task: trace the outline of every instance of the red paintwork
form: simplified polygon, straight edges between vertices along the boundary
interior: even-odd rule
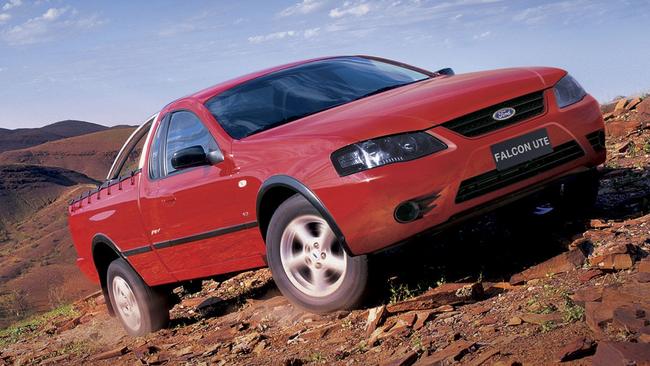
[[[189,109],[199,116],[215,138],[227,160],[215,166],[198,167],[158,181],[151,181],[146,173],[141,173],[123,182],[123,191],[113,188],[109,197],[104,189],[99,200],[96,194],[70,207],[70,227],[78,253],[80,268],[91,278],[98,279],[92,256],[92,239],[98,232],[106,235],[122,251],[256,220],[256,201],[259,188],[270,176],[281,174],[293,177],[307,186],[325,205],[342,231],[353,254],[365,254],[381,249],[446,221],[453,215],[533,184],[584,170],[604,162],[605,151],[595,152],[584,136],[604,127],[598,104],[591,96],[563,110],[558,110],[551,87],[567,73],[555,68],[531,68],[507,69],[433,78],[334,108],[240,140],[230,138],[203,105],[207,99],[244,81],[299,63],[295,63],[251,74],[210,88],[171,103],[161,111],[159,119],[167,113],[179,109]],[[259,228],[251,228],[217,237],[129,256],[128,260],[150,286],[264,266],[265,247]],[[578,141],[586,155],[581,158],[531,178],[459,204],[453,202],[461,180],[495,169],[490,150],[490,145],[546,126],[554,147],[571,139]],[[413,161],[389,165],[340,178],[330,162],[330,153],[349,144],[375,137],[414,130],[426,130],[450,146],[447,150]],[[546,89],[546,112],[542,115],[475,138],[464,137],[437,125],[477,110],[541,89]],[[421,219],[408,224],[397,223],[393,217],[393,209],[402,201],[440,191],[437,206]],[[248,182],[242,189],[237,185],[242,179]]]

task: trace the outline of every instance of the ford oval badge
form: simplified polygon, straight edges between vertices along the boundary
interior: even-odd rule
[[[507,107],[509,108],[504,108],[500,109],[493,113],[492,118],[495,120],[499,121],[503,121],[508,119],[512,117],[516,114],[516,110],[513,108]]]

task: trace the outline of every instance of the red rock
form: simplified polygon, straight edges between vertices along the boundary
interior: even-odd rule
[[[366,334],[368,338],[374,332],[378,325],[382,323],[385,317],[386,313],[386,305],[382,305],[377,307],[369,309],[368,317],[366,323]]]
[[[386,308],[389,313],[393,313],[404,312],[414,310],[422,310],[431,309],[445,305],[458,304],[478,299],[483,293],[483,289],[481,285],[477,283],[471,284],[453,283],[444,284],[412,299],[397,303],[388,305]]]
[[[573,302],[583,307],[586,302],[593,302],[602,300],[603,287],[587,287],[589,288],[584,288],[577,291],[572,295],[570,297]]]
[[[448,360],[458,361],[468,352],[470,348],[474,346],[473,342],[462,340],[455,342],[441,350],[437,351],[430,355],[426,357],[422,357],[415,365],[433,365],[440,364]]]
[[[613,314],[613,310],[605,304],[598,302],[585,302],[585,321],[588,326],[592,331],[597,338],[602,338],[604,335],[602,327],[603,325],[612,319]]]
[[[324,326],[311,330],[300,335],[300,338],[304,339],[313,340],[317,340],[322,339],[326,337],[338,326],[337,324],[333,324],[333,325]]]
[[[507,324],[509,326],[515,326],[520,325],[524,322],[523,321],[520,317],[515,316],[510,319],[509,320]]]
[[[594,219],[590,220],[590,227],[592,228],[599,229],[612,227],[610,226],[612,225],[600,219]]]
[[[431,311],[421,311],[417,312],[417,317],[416,321],[413,326],[413,330],[418,330],[422,328],[427,322],[433,318],[436,312],[433,310],[429,310]]]
[[[604,273],[600,270],[598,269],[590,269],[588,270],[583,272],[579,274],[578,278],[581,283],[585,283],[589,281],[594,278],[601,276]]]
[[[603,118],[604,120],[608,120],[614,117],[614,113],[612,112],[607,113],[603,114]]]
[[[596,353],[592,360],[592,365],[597,366],[628,366],[626,365],[646,366],[650,365],[650,347],[646,344],[640,343],[618,342],[606,342],[599,342]]]
[[[650,121],[650,98],[645,98],[636,106],[637,114],[640,119],[641,122],[645,122]]]
[[[641,99],[637,97],[637,98],[632,99],[625,107],[628,111],[633,110],[637,105],[641,103],[642,100]]]
[[[581,337],[563,347],[557,354],[556,359],[560,362],[570,361],[578,359],[594,354],[596,345],[594,341],[585,337]]]
[[[513,285],[517,285],[533,279],[545,278],[550,274],[554,274],[568,272],[580,266],[584,263],[585,257],[583,253],[578,248],[561,254],[512,276],[509,282]]]
[[[528,313],[524,313],[519,316],[523,322],[539,325],[542,325],[548,322],[558,322],[562,321],[562,315],[558,313],[544,314]]]
[[[634,263],[630,254],[626,253],[622,254],[618,252],[613,252],[615,253],[610,253],[599,255],[594,256],[589,259],[590,266],[596,267],[607,270],[619,270],[628,269],[632,267]]]
[[[126,354],[130,351],[128,347],[121,347],[119,348],[113,349],[99,354],[95,356],[92,360],[95,361],[104,360],[121,356]]]
[[[409,366],[413,364],[417,359],[418,355],[415,351],[411,350],[406,350],[406,354],[403,355],[384,363],[380,363],[381,366]]]
[[[471,366],[479,366],[484,364],[491,358],[496,355],[500,353],[500,349],[492,349],[482,353],[482,354],[473,360],[472,361],[472,362],[468,364]]]
[[[620,112],[625,110],[625,107],[627,103],[627,99],[625,98],[620,98],[616,103],[614,108],[614,112]]]
[[[634,131],[638,130],[641,126],[641,121],[609,121],[605,127],[607,136],[610,138],[617,138],[624,137]]]
[[[640,272],[635,276],[635,280],[639,283],[650,283],[650,272]]]
[[[70,320],[57,328],[56,332],[57,334],[75,328],[80,324],[81,324],[81,316],[80,316]]]
[[[650,308],[647,309],[639,305],[625,305],[615,309],[613,312],[613,324],[621,328],[635,333],[640,331],[644,327],[650,325],[650,320],[649,315]]]
[[[650,273],[650,259],[644,259],[638,263],[638,271],[641,272]]]

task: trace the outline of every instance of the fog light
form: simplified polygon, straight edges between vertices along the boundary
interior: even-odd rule
[[[407,201],[397,206],[394,213],[395,220],[401,223],[407,223],[413,221],[419,217],[421,211],[420,206],[416,203],[412,201]]]

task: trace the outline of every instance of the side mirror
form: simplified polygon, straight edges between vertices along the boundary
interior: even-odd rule
[[[208,152],[206,156],[208,163],[212,165],[215,165],[225,160],[224,156],[220,149],[216,149],[218,150]]]
[[[173,168],[177,170],[183,169],[196,166],[204,165],[208,164],[206,154],[202,146],[197,145],[185,148],[175,152],[172,157],[171,162]]]
[[[224,161],[223,153],[219,150],[209,152],[206,154],[202,146],[197,145],[182,149],[174,153],[171,160],[172,167],[177,170],[203,165],[213,165]]]

